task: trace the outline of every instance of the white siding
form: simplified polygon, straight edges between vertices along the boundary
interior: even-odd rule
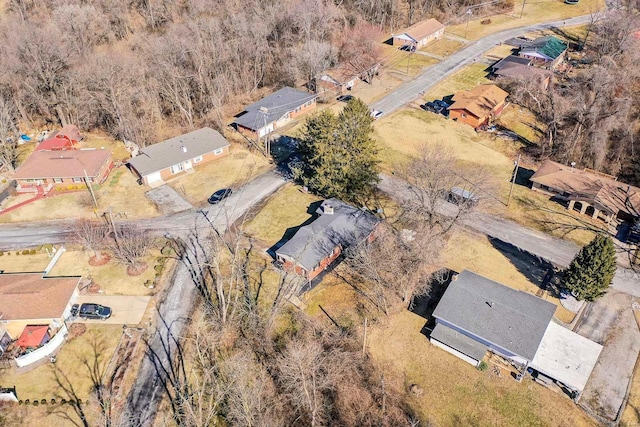
[[[430,339],[430,342],[434,345],[461,359],[475,367],[479,366],[479,361],[468,356],[442,343],[434,339]]]

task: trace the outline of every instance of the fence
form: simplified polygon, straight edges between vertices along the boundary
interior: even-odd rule
[[[44,345],[33,351],[17,358],[15,360],[18,367],[23,367],[49,356],[63,343],[68,332],[66,325],[63,325],[52,339]]]

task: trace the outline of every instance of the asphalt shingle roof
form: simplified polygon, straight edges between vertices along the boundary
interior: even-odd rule
[[[476,360],[481,360],[485,355],[488,347],[473,339],[442,324],[437,324],[431,333],[430,337]]]
[[[252,130],[256,130],[261,128],[266,124],[271,123],[280,119],[288,112],[293,111],[307,102],[315,99],[318,95],[305,92],[289,87],[284,87],[279,90],[256,102],[244,108],[245,113],[234,120],[235,123]],[[260,111],[261,107],[267,109],[266,115]]]
[[[34,151],[25,162],[16,172],[13,178],[21,179],[72,178],[84,177],[86,172],[87,176],[96,178],[105,163],[109,161],[112,152],[102,149],[81,149],[79,150],[49,151],[48,150]]]
[[[347,247],[360,241],[370,235],[379,221],[377,217],[367,212],[347,204],[337,199],[326,199],[317,211],[320,215],[311,223],[300,228],[290,240],[276,250],[276,254],[290,258],[309,271],[314,269],[323,259],[327,257],[336,246],[340,245]],[[334,206],[334,214],[322,213],[326,205]]]
[[[205,154],[221,148],[227,147],[231,144],[217,131],[208,127],[205,127],[200,129],[151,145],[142,149],[139,155],[129,160],[129,164],[137,170],[143,176],[169,167]],[[182,149],[186,147],[186,152]]]
[[[556,309],[555,305],[531,294],[513,289],[469,271],[464,270],[451,282],[433,313],[433,316],[524,358],[531,361],[535,355],[549,323]]]

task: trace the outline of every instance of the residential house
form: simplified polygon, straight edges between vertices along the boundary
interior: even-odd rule
[[[395,46],[412,45],[418,48],[422,47],[435,40],[442,38],[444,33],[445,25],[432,18],[427,20],[417,23],[407,28],[402,32],[397,34],[392,35],[392,44]]]
[[[253,138],[262,137],[281,127],[293,119],[316,107],[316,99],[318,95],[305,92],[289,87],[285,87],[250,105],[247,106],[243,112],[235,116],[235,120],[232,124],[238,131]]]
[[[49,150],[34,151],[31,155],[17,170],[14,175],[17,184],[16,192],[47,192],[55,187],[65,186],[84,183],[102,183],[108,176],[113,167],[110,151],[103,149],[85,148],[76,150],[53,151]]]
[[[433,312],[436,324],[430,336],[431,343],[477,367],[488,351],[495,357],[512,365],[523,375],[528,371],[535,375],[550,379],[578,392],[582,391],[602,351],[602,346],[583,337],[553,322],[556,305],[526,292],[513,289],[464,269],[450,284]]]
[[[572,211],[579,206],[581,214],[591,215],[594,219],[600,218],[608,223],[615,219],[632,222],[640,216],[640,189],[636,187],[617,181],[616,177],[592,170],[587,168],[581,169],[546,160],[530,179],[534,190],[552,194],[564,201],[568,202],[567,208]]]
[[[166,180],[191,170],[196,166],[223,157],[229,153],[230,143],[219,132],[207,127],[142,148],[139,154],[127,162],[131,171],[146,185],[155,186],[163,184]]]
[[[476,129],[489,123],[492,119],[500,114],[506,104],[506,100],[508,93],[497,86],[490,84],[477,86],[469,91],[465,90],[456,92],[453,98],[454,103],[449,108],[449,118],[468,124]]]
[[[277,260],[286,270],[290,270],[310,281],[314,279],[334,262],[346,248],[360,243],[368,239],[373,239],[374,232],[379,222],[377,216],[333,198],[324,201],[316,211],[317,217],[309,224],[301,227],[290,240],[275,251]]]
[[[553,36],[542,36],[544,37],[539,37],[521,48],[518,55],[524,58],[531,59],[535,65],[553,70],[563,61],[567,51],[567,45],[557,38]]]
[[[351,90],[354,88],[359,78],[356,72],[345,67],[340,67],[328,70],[327,70],[315,78],[315,91],[320,95],[325,92],[331,92],[331,95],[338,95]]]
[[[65,150],[76,149],[78,144],[83,138],[76,125],[66,125],[61,129],[50,134],[35,148],[36,151],[47,150]]]
[[[547,89],[551,81],[552,71],[532,66],[532,59],[520,57],[513,55],[509,56],[504,58],[492,66],[492,74],[497,77],[501,77],[515,79],[523,81],[539,81],[540,85],[543,89]]]
[[[15,338],[19,337],[25,328],[30,325],[42,325],[60,327],[63,323],[65,318],[69,316],[72,303],[78,295],[78,285],[81,277],[43,277],[43,272],[38,273],[6,273],[0,274],[0,320],[10,337]]]

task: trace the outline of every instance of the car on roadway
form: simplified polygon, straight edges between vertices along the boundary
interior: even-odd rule
[[[94,319],[105,320],[112,316],[112,311],[110,307],[103,306],[99,304],[91,303],[83,303],[79,308],[77,314],[79,318],[86,319]]]
[[[216,191],[209,197],[208,202],[208,203],[213,205],[217,204],[228,197],[233,193],[232,189],[228,188],[224,188]]]
[[[375,118],[373,119],[377,119],[383,116],[383,112],[378,110],[373,109],[372,111],[371,109],[371,117]]]
[[[354,97],[351,95],[341,95],[337,97],[337,101],[343,102],[347,102],[351,101]]]

